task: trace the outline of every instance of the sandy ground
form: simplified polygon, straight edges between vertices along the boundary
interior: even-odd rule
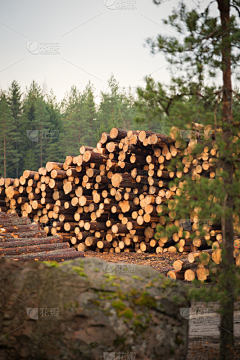
[[[164,274],[166,274],[169,270],[173,270],[172,263],[177,259],[182,258],[187,258],[187,254],[177,253],[168,253],[168,252],[160,254],[152,253],[141,253],[141,254],[133,252],[129,253],[122,253],[124,252],[118,254],[114,253],[113,254],[109,253],[99,253],[92,251],[85,251],[85,257],[97,257],[108,262],[120,263],[127,263],[139,265],[145,265],[152,266],[156,270]]]
[[[216,311],[217,307],[216,304],[208,304],[207,306],[203,303],[192,303],[191,313],[187,315],[189,319],[189,337],[188,354],[186,360],[219,360],[219,316]],[[156,270],[165,275],[166,275],[168,271],[173,269],[172,266],[173,260],[187,258],[187,254],[171,253],[156,254],[144,253],[139,254],[134,252],[130,253],[111,254],[99,253],[91,251],[88,251],[84,253],[86,257],[98,257],[108,262],[117,263],[127,263],[139,265],[146,265],[151,266]],[[235,345],[235,358],[230,360],[240,360],[240,311],[235,311],[234,323]],[[237,303],[235,308],[240,309],[240,303]]]
[[[219,359],[219,328],[220,322],[219,313],[213,312],[210,308],[206,308],[205,311],[200,311],[200,314],[197,314],[194,310],[189,321],[189,343],[187,360],[193,360],[191,359],[202,360],[215,360]],[[234,316],[235,351],[236,354],[234,360],[240,359],[240,311],[235,311]],[[239,303],[238,306],[239,309]]]

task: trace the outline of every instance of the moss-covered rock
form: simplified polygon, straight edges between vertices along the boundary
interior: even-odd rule
[[[0,283],[1,292],[0,305],[0,359],[30,359],[68,360],[77,359],[86,360],[103,359],[107,352],[120,353],[131,354],[136,354],[135,358],[140,360],[157,359],[180,360],[186,358],[188,331],[188,322],[180,316],[180,308],[189,307],[183,285],[163,277],[150,267],[136,266],[135,273],[115,271],[111,275],[105,273],[106,263],[98,258],[85,258],[61,263],[35,262],[17,263],[8,259],[0,259],[1,276]]]

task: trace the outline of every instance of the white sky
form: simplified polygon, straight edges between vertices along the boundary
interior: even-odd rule
[[[155,80],[168,84],[170,80],[168,65],[163,55],[151,55],[149,48],[143,46],[147,37],[155,37],[159,34],[166,35],[174,35],[173,29],[162,24],[162,19],[166,18],[178,1],[173,0],[157,7],[152,0],[136,0],[136,10],[114,10],[114,3],[120,1],[108,0],[8,0],[1,0],[0,25],[0,46],[1,50],[0,69],[0,89],[6,89],[14,79],[19,82],[23,90],[34,80],[41,86],[46,82],[48,91],[52,88],[58,100],[62,99],[71,86],[76,85],[82,92],[89,80],[95,85],[95,95],[99,96],[101,90],[107,90],[107,82],[112,72],[121,86],[130,86],[135,87],[144,85],[143,77],[152,74]],[[32,44],[28,52],[27,43],[58,43],[60,55],[50,55],[32,54],[31,52],[36,44]],[[194,7],[193,0],[187,0],[188,5]],[[209,1],[202,1],[203,5]],[[132,4],[134,0],[128,0]],[[121,3],[128,3],[126,0]],[[97,102],[100,97],[96,97]]]

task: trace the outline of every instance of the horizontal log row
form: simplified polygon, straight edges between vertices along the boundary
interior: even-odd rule
[[[16,213],[8,214],[1,211],[0,214],[0,257],[4,256],[14,259],[15,261],[40,260],[51,260],[62,261],[84,256],[83,253],[77,252],[74,248],[70,248],[69,244],[63,237],[57,236],[46,236],[46,232],[40,229],[39,223],[31,223],[31,220],[27,217],[20,218]]]

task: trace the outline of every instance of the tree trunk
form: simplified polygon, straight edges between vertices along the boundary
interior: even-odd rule
[[[222,226],[223,232],[223,256],[222,265],[225,276],[224,281],[227,294],[221,301],[220,340],[220,360],[234,359],[234,344],[233,325],[234,303],[234,287],[233,280],[234,276],[233,271],[234,263],[233,250],[233,216],[232,218],[233,202],[228,190],[232,188],[233,179],[234,165],[224,159],[222,165],[224,171],[228,173],[228,177],[225,181],[225,189],[226,194],[223,206]],[[223,123],[231,124],[233,120],[232,109],[232,95],[231,72],[231,51],[230,28],[230,4],[229,0],[218,0],[218,7],[220,14],[222,29],[222,61],[223,83],[223,100],[222,119]],[[231,153],[230,147],[231,137],[231,130],[223,131],[223,137],[226,144],[225,151]]]
[[[5,123],[4,125],[4,177],[5,179],[7,175],[6,174],[6,151],[5,136]]]

